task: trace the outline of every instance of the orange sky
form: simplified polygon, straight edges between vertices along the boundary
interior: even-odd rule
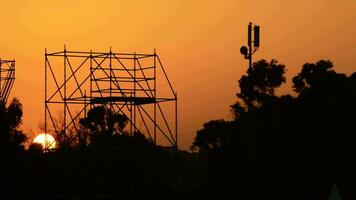
[[[37,125],[43,118],[44,108],[44,49],[51,51],[61,51],[65,43],[70,50],[88,50],[107,51],[111,45],[116,52],[150,52],[156,48],[175,88],[179,93],[180,147],[189,148],[197,130],[201,128],[203,123],[213,119],[232,118],[228,107],[236,101],[237,81],[246,70],[247,63],[239,53],[240,46],[246,43],[246,30],[248,22],[252,21],[261,26],[261,48],[255,55],[254,60],[264,58],[269,59],[274,58],[287,65],[287,75],[289,79],[299,71],[303,63],[325,58],[332,59],[337,70],[348,74],[356,70],[356,12],[356,1],[352,0],[333,1],[329,0],[253,0],[226,0],[222,1],[190,0],[144,0],[140,1],[106,0],[97,1],[83,0],[66,0],[56,1],[34,0],[14,0],[1,2],[0,57],[4,59],[16,59],[16,81],[10,97],[17,96],[24,105],[23,130],[37,129]],[[287,92],[291,89],[287,86],[280,91]]]

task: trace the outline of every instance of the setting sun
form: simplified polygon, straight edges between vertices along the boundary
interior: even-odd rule
[[[44,133],[40,134],[34,138],[33,143],[37,143],[41,144],[44,149],[52,149],[56,148],[56,142],[54,138],[54,137],[49,134],[45,134]]]

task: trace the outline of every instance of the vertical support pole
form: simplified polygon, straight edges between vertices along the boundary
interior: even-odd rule
[[[130,134],[132,137],[133,133],[133,104],[132,100],[131,99],[130,103],[130,123],[131,121],[130,126]],[[130,98],[133,99],[132,98],[133,94],[132,96],[132,90],[130,93]]]
[[[157,69],[156,62],[157,57],[156,53],[156,49],[154,49],[154,78],[153,76],[154,80],[154,145],[158,144],[157,143],[156,139],[158,138],[156,138],[157,132],[157,98],[156,100],[157,96],[157,87],[156,89],[157,84],[156,82],[157,78],[156,75],[157,77],[157,72],[156,67]]]
[[[252,120],[251,103],[252,105],[251,99],[252,98],[248,97],[248,107],[249,125],[250,138],[249,145],[249,192],[250,200],[253,200],[253,135],[252,124]],[[249,71],[251,70],[252,66],[251,67],[252,63],[251,47],[249,47]]]
[[[134,128],[133,122],[134,124],[133,119],[133,102],[132,97],[135,96],[135,89],[134,87],[133,91],[131,90],[127,90],[130,91],[130,99],[131,97],[130,104],[130,123],[131,121],[130,126],[130,134],[132,137],[133,133],[133,126]],[[135,52],[134,54],[133,63],[135,67],[136,60],[135,59]],[[134,74],[133,81],[135,87],[135,85],[135,76]],[[126,70],[130,70],[131,66],[130,67]],[[130,71],[127,72],[130,73]],[[135,69],[134,72],[135,74]]]
[[[84,119],[86,117],[87,109],[87,99],[86,90],[84,90]]]
[[[45,71],[44,69],[45,77],[45,90],[44,94],[45,92],[44,96],[45,100],[44,113],[45,111],[44,116],[45,116],[44,123],[44,132],[46,135],[47,131],[47,50],[45,47]]]
[[[64,80],[63,78],[64,82],[64,100],[63,98],[64,104],[64,110],[63,123],[63,127],[64,125],[62,132],[63,130],[63,141],[66,142],[65,139],[66,141],[66,121],[67,117],[66,119],[67,111],[66,113],[67,105],[67,80],[66,71],[67,69],[66,64],[67,64],[66,60],[67,58],[66,47],[64,44]]]
[[[252,200],[254,199],[253,194],[253,139],[252,120],[252,115],[251,108],[252,104],[251,99],[252,98],[248,97],[248,106],[249,126],[249,133],[250,137],[249,146],[249,199]],[[248,29],[248,59],[249,63],[248,67],[248,71],[251,71],[252,69],[252,42],[251,38],[252,34],[252,24],[253,23],[249,22]]]
[[[179,173],[180,175],[179,166],[179,157],[178,140],[178,109],[177,92],[175,92],[175,125],[175,160],[176,158],[175,167],[175,179],[176,183],[174,184],[178,185],[179,183]],[[177,200],[179,195],[176,191],[176,198]]]
[[[136,80],[137,82],[136,75],[137,75],[136,72],[136,63],[137,59],[135,51],[134,53],[134,102],[133,100],[134,105],[133,110],[134,108],[133,113],[134,120],[133,118],[134,129],[134,132],[138,131],[136,129],[136,102],[135,104],[136,96]]]
[[[85,128],[84,134],[86,134],[81,137],[83,138],[78,138],[80,144],[82,142],[81,139],[85,140],[83,145],[82,143],[81,145],[85,146],[87,143],[87,135],[89,134],[87,134],[89,130],[88,128]],[[84,119],[87,115],[87,100],[86,89],[84,92],[84,117],[83,117]]]
[[[93,57],[92,54],[92,50],[90,50],[90,90],[89,94],[90,92],[89,96],[90,95],[89,99],[91,100],[93,98],[92,94],[93,88],[92,89],[93,76],[93,72],[92,61]],[[90,109],[92,109],[92,103],[90,103]]]
[[[9,71],[13,71],[13,80],[11,81],[15,81],[16,73],[15,66],[17,65],[15,64],[16,62],[14,58],[12,65],[11,63],[11,70]]]
[[[248,59],[248,73],[251,73],[252,69],[252,55],[256,52],[260,45],[260,27],[255,25],[253,27],[252,22],[249,22],[248,27],[248,31],[247,46],[249,47],[242,46],[240,50],[241,54],[243,54],[245,59]],[[248,96],[247,99],[247,103],[249,123],[249,138],[248,145],[249,151],[248,155],[249,163],[248,172],[249,176],[248,180],[249,184],[249,200],[253,200],[254,199],[253,192],[253,182],[254,184],[253,175],[253,159],[254,151],[253,153],[254,140],[253,127],[252,123],[253,123],[252,101],[252,100],[250,96]],[[252,27],[253,29],[254,35],[254,39],[252,42]],[[253,42],[253,47],[252,45]]]
[[[175,94],[175,143],[176,143],[175,145],[177,151],[178,149],[178,102],[177,91]]]
[[[112,65],[112,50],[110,46],[109,59],[109,63],[110,77],[109,76],[110,84],[109,82],[110,92],[109,90],[110,94],[110,99],[112,99],[112,79],[113,75],[112,72],[113,74]],[[110,110],[113,110],[113,103],[114,102],[110,101]]]
[[[2,100],[3,99],[2,94],[3,96],[2,91],[2,61],[0,57],[0,99]]]

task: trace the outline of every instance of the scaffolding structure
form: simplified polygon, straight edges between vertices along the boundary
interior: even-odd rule
[[[2,104],[6,104],[8,98],[14,83],[15,77],[15,60],[4,60],[0,59],[0,103]]]
[[[64,47],[64,51],[50,53],[45,50],[45,132],[56,136],[57,142],[65,144],[75,144],[79,138],[78,134],[82,131],[78,124],[79,119],[86,117],[89,110],[97,106],[104,106],[114,112],[125,115],[128,120],[128,124],[125,129],[130,135],[139,132],[143,134],[155,144],[168,147],[173,147],[177,148],[178,144],[177,101],[177,94],[174,90],[160,59],[155,51],[151,54],[123,53],[116,53],[111,51],[107,52],[79,51],[69,51]],[[55,116],[55,112],[60,115]]]

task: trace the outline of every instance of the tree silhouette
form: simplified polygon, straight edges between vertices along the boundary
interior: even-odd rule
[[[355,167],[355,156],[356,152],[355,148],[356,142],[355,128],[354,123],[356,120],[355,111],[356,113],[356,85],[354,80],[354,74],[349,76],[335,71],[332,62],[323,60],[312,64],[308,63],[304,65],[301,71],[293,80],[295,90],[298,92],[297,100],[300,107],[299,115],[304,117],[299,120],[301,126],[306,128],[300,129],[304,138],[308,138],[309,144],[304,152],[309,154],[315,167],[323,167],[328,174],[327,178],[338,183],[341,192],[347,192],[347,185],[356,183],[349,182],[350,178],[355,179],[355,173],[348,168]]]
[[[337,74],[333,69],[333,63],[329,60],[321,60],[315,63],[308,63],[304,64],[301,71],[298,75],[293,78],[293,87],[296,92],[299,93],[306,92],[308,89],[319,88],[327,85],[324,84],[328,84],[327,79],[331,77],[329,76],[337,75]],[[346,77],[347,76],[343,75],[342,76],[346,78]]]
[[[39,154],[43,153],[43,148],[42,144],[36,143],[32,143],[29,147],[28,152],[31,154]]]
[[[279,86],[286,81],[285,74],[285,65],[279,64],[277,60],[272,59],[269,63],[265,60],[261,60],[254,63],[251,68],[247,70],[247,75],[242,76],[239,81],[240,92],[236,95],[241,99],[247,104],[250,100],[252,106],[257,107],[261,106],[266,99],[275,95],[275,89]]]
[[[231,110],[234,116],[235,121],[214,120],[204,124],[203,129],[198,131],[192,146],[192,149],[198,149],[201,151],[208,151],[217,148],[224,148],[225,144],[230,146],[231,142],[241,140],[246,141],[249,119],[246,111],[249,100],[251,100],[252,105],[255,109],[260,108],[262,111],[264,103],[270,103],[276,98],[275,91],[279,86],[286,81],[285,74],[285,65],[279,64],[277,60],[272,59],[271,61],[261,60],[253,63],[252,68],[247,70],[247,75],[242,76],[239,81],[240,92],[236,94],[243,102],[237,102],[231,106]],[[239,134],[236,133],[238,130]]]
[[[88,111],[87,117],[80,120],[80,124],[84,126],[90,130],[91,134],[95,135],[98,134],[106,134],[110,135],[114,134],[118,134],[122,133],[124,128],[127,123],[127,117],[124,115],[118,113],[114,113],[109,109],[103,106],[98,106],[100,107],[95,107]]]
[[[138,145],[146,145],[151,144],[145,137],[142,133],[134,132],[133,135],[129,135],[124,129],[128,121],[127,117],[122,114],[113,112],[113,111],[103,106],[98,106],[100,107],[95,107],[88,111],[87,117],[80,119],[79,123],[85,128],[89,129],[90,134],[90,145],[109,146],[115,146]]]
[[[287,95],[279,96],[274,92],[285,80],[285,66],[273,60],[269,63],[262,60],[255,63],[239,81],[240,91],[237,95],[240,100],[230,107],[235,118],[231,121],[214,120],[204,124],[204,128],[198,131],[192,147],[198,149],[200,153],[208,157],[208,165],[215,166],[219,163],[229,163],[238,162],[240,167],[233,169],[210,167],[210,174],[220,175],[219,183],[225,182],[230,184],[229,178],[221,176],[222,170],[239,180],[244,179],[244,183],[240,183],[242,188],[247,185],[247,161],[249,126],[253,128],[254,139],[253,144],[253,175],[255,198],[261,199],[271,195],[276,199],[326,199],[329,188],[336,182],[344,196],[354,197],[351,192],[356,176],[352,169],[356,164],[356,139],[354,122],[356,121],[356,72],[349,76],[335,71],[332,61],[326,60],[321,60],[314,63],[305,63],[300,72],[293,79],[293,88],[297,95]],[[245,112],[250,99],[252,103],[251,117]],[[220,190],[221,194],[232,191]],[[243,194],[243,190],[233,191]]]
[[[194,142],[192,146],[193,150],[197,149],[198,148],[201,153],[217,150],[218,149],[227,148],[232,145],[233,145],[234,140],[231,136],[235,135],[234,134],[234,130],[236,130],[235,124],[231,122],[227,121],[220,119],[222,120],[213,120],[204,124],[202,129],[198,131]]]
[[[2,195],[1,199],[14,198],[19,195],[12,195],[10,198],[6,196],[12,192],[9,192],[14,190],[19,191],[24,191],[24,186],[23,188],[25,182],[22,178],[26,171],[26,170],[21,168],[25,165],[21,160],[21,156],[25,153],[23,144],[26,139],[26,137],[19,128],[22,122],[22,106],[18,99],[14,98],[7,107],[4,103],[0,105],[0,171],[0,185],[2,185],[1,193]]]
[[[276,98],[275,91],[280,85],[286,81],[285,74],[285,65],[279,64],[277,60],[272,59],[271,61],[261,60],[254,63],[251,68],[247,70],[247,74],[242,76],[239,82],[240,92],[236,94],[240,100],[230,107],[234,117],[233,121],[219,120],[215,120],[205,123],[202,129],[198,131],[191,149],[198,149],[200,153],[204,155],[210,171],[209,179],[214,181],[210,182],[211,191],[217,191],[208,195],[214,195],[218,198],[227,198],[232,195],[243,199],[247,197],[248,186],[247,188],[248,179],[247,174],[249,130],[250,126],[250,117],[247,112],[247,106],[251,100],[251,105],[256,121],[260,121],[258,117],[262,113],[266,106],[272,103]],[[230,187],[234,184],[235,188]]]
[[[23,112],[22,111],[22,105],[19,101],[18,99],[14,98],[10,103],[8,107],[7,108],[5,104],[0,105],[0,147],[1,151],[11,152],[16,151],[23,150],[24,148],[23,144],[26,140],[26,137],[20,129],[19,131],[19,126],[21,125]]]

